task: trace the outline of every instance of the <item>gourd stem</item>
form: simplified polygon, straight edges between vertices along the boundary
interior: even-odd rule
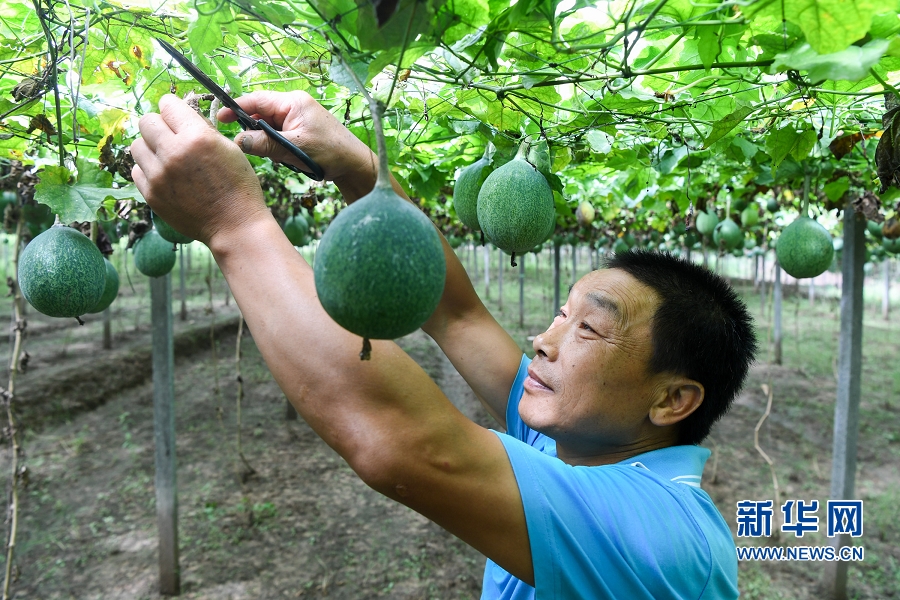
[[[377,146],[378,162],[378,172],[375,186],[391,189],[390,174],[388,166],[386,141],[384,136],[382,120],[384,109],[383,105],[366,93],[372,115],[375,128]]]
[[[383,131],[382,120],[384,109],[383,105],[371,96],[365,86],[351,66],[337,50],[333,49],[333,53],[340,61],[358,89],[367,100],[374,123],[376,137],[378,161],[378,169],[375,187],[392,189],[387,159],[387,149]]]
[[[516,159],[526,160],[528,152],[530,145],[527,140],[523,140],[523,141],[520,145],[515,158]]]
[[[810,175],[807,171],[804,178],[803,191],[803,196],[801,202],[801,208],[800,217],[809,217],[809,197],[810,179]]]

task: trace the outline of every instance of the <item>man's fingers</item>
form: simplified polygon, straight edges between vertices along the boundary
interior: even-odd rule
[[[235,141],[244,153],[262,157],[267,157],[277,161],[282,161],[286,158],[284,149],[267,135],[263,130],[250,130],[240,133],[235,137]]]
[[[286,115],[290,111],[290,106],[285,104],[283,95],[278,95],[265,91],[260,92],[253,92],[235,99],[239,106],[248,114],[265,120],[277,129],[282,129]],[[222,108],[219,114],[219,119],[224,122],[230,122],[236,120],[236,116],[233,110]]]
[[[131,172],[133,181],[140,192],[146,198],[149,188],[148,174],[154,170],[158,164],[158,160],[155,153],[146,143],[144,138],[138,138],[132,144],[130,149],[135,162]]]
[[[190,127],[202,124],[209,126],[209,122],[192,109],[188,104],[181,99],[171,94],[166,94],[159,99],[159,108],[161,117],[172,132],[177,133]]]
[[[164,122],[159,114],[155,113],[148,113],[141,117],[138,123],[139,129],[142,137],[141,138],[149,149],[154,153],[159,146],[161,139],[167,135],[171,135],[171,130],[168,125]]]

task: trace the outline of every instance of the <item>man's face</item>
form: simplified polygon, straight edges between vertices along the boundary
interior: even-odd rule
[[[556,440],[559,457],[573,464],[598,464],[608,457],[623,454],[629,455],[658,447],[660,431],[649,421],[649,409],[665,388],[668,379],[663,375],[650,375],[647,366],[652,354],[651,333],[652,318],[660,301],[656,292],[620,269],[593,271],[582,278],[571,290],[567,301],[547,331],[536,337],[533,343],[536,355],[530,367],[519,409],[520,416],[528,426]]]

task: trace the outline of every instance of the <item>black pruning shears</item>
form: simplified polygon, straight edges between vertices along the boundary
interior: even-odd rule
[[[181,53],[168,43],[160,39],[155,40],[186,70],[202,85],[218,99],[225,107],[229,108],[237,114],[239,124],[243,129],[262,130],[271,138],[279,144],[308,167],[308,171],[286,163],[281,164],[293,171],[305,175],[313,180],[320,181],[324,179],[324,170],[301,149],[288,140],[284,136],[265,121],[255,119],[243,110],[227,93]]]

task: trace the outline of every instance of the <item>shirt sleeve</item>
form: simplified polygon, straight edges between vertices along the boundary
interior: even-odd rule
[[[692,516],[686,500],[675,486],[666,484],[648,470],[621,464],[598,467],[573,467],[508,435],[500,434],[513,468],[522,497],[534,567],[537,598],[569,599],[586,598],[674,599],[701,597],[710,576],[711,559],[709,546]]]

